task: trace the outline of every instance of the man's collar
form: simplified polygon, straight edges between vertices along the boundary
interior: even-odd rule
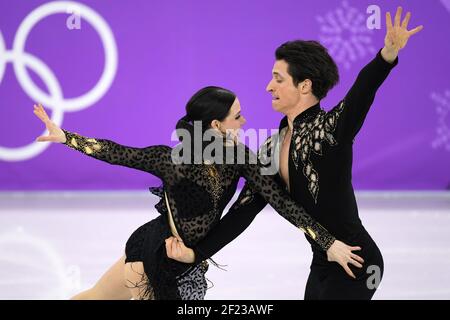
[[[303,122],[307,122],[316,117],[316,115],[320,112],[321,108],[320,106],[320,102],[318,102],[318,103],[310,107],[296,116],[293,122],[294,127],[300,126],[299,125]],[[288,119],[286,115],[280,122],[279,128],[280,132],[284,127],[288,126]]]

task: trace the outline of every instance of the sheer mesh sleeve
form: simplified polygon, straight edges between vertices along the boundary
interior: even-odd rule
[[[267,204],[266,200],[260,195],[252,191],[247,183],[242,190],[237,199],[230,209],[214,228],[209,232],[207,236],[198,242],[196,246],[192,248],[195,254],[195,263],[197,264],[211,257],[236,238],[247,229],[257,215]]]
[[[162,178],[170,174],[172,169],[171,152],[171,147],[161,145],[139,148],[124,146],[109,140],[85,137],[75,133],[62,129],[66,136],[66,140],[65,145],[86,155],[113,165],[123,166],[147,172]]]
[[[335,239],[319,224],[306,214],[304,210],[292,201],[289,195],[278,185],[273,176],[261,176],[261,167],[256,164],[244,165],[242,175],[247,179],[246,183],[236,201],[225,215],[215,227],[209,232],[207,236],[200,241],[192,248],[195,254],[195,265],[211,257],[236,238],[250,225],[258,213],[262,211],[269,201],[271,203],[288,200],[280,204],[274,204],[273,207],[285,218],[312,238],[325,250],[331,246]],[[248,153],[246,161],[248,161],[252,152],[245,147],[244,152]],[[260,148],[260,157],[264,155]]]
[[[245,146],[246,159],[245,164],[240,165],[242,175],[247,181],[249,187],[253,192],[258,193],[283,217],[300,229],[310,237],[325,251],[331,246],[335,239],[328,231],[310,216],[306,212],[306,211],[293,200],[291,198],[287,192],[278,185],[272,176],[261,174],[261,167],[257,164],[256,155]]]

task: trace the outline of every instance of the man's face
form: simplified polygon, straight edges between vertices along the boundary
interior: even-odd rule
[[[272,96],[272,106],[274,110],[279,112],[286,113],[290,109],[298,105],[301,95],[298,86],[294,86],[293,79],[288,73],[288,65],[286,61],[282,60],[277,60],[274,64],[272,71],[272,78],[266,88],[266,91],[270,92]]]

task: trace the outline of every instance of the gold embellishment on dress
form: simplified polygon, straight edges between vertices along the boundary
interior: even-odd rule
[[[246,196],[242,198],[240,202],[240,204],[244,204],[249,200],[252,198],[250,196]]]
[[[73,138],[71,139],[71,143],[74,147],[78,147],[78,144],[75,138]]]
[[[317,236],[316,235],[315,233],[311,228],[307,227],[307,230],[312,239],[315,240]]]
[[[253,192],[252,192],[251,188],[246,188],[240,201],[239,200],[239,205],[243,205],[247,203],[252,200],[253,196]]]
[[[298,170],[299,158],[303,165],[303,174],[308,180],[308,189],[313,198],[316,204],[319,191],[319,174],[313,167],[313,165],[310,159],[311,151],[322,157],[323,148],[322,145],[323,141],[327,141],[330,146],[336,146],[337,142],[334,137],[333,134],[336,128],[338,118],[344,107],[344,101],[341,101],[340,105],[334,110],[328,113],[322,110],[317,115],[311,122],[303,122],[298,126],[294,126],[293,135],[292,139],[294,143],[294,149],[292,153],[294,165]]]
[[[209,269],[209,265],[207,261],[205,260],[206,261],[202,261],[201,266],[203,272],[205,272]]]
[[[93,150],[86,146],[84,148],[85,153],[88,154],[92,154]]]
[[[321,224],[317,222],[313,224],[314,232],[314,233],[318,235],[317,243],[325,250],[328,250],[332,245],[336,239],[328,232],[326,228],[324,228]]]
[[[218,202],[220,198],[223,191],[223,188],[220,180],[220,176],[214,164],[204,164],[205,168],[205,170],[203,171],[206,176],[209,186],[208,191],[212,197],[213,201],[214,209],[218,209]]]
[[[108,150],[108,145],[99,143],[95,138],[89,138],[81,136],[77,133],[72,133],[65,130],[67,142],[65,144],[74,149],[82,152],[86,154],[90,155],[99,151],[104,147]],[[108,152],[106,149],[105,152]]]
[[[303,227],[299,227],[299,229],[305,233],[307,233],[305,229]]]

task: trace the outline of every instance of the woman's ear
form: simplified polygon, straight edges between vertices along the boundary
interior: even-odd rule
[[[211,123],[211,128],[221,131],[220,128],[220,121],[216,120],[213,120]]]

